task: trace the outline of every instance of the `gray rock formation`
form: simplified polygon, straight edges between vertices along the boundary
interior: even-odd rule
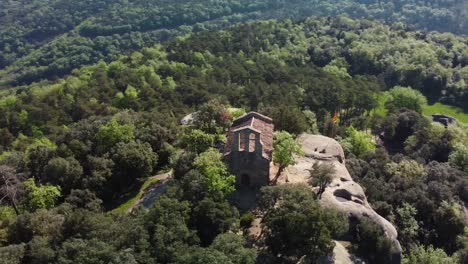
[[[347,214],[350,219],[360,219],[364,217],[382,227],[385,233],[394,243],[399,252],[395,258],[395,263],[400,263],[401,247],[397,239],[397,231],[391,223],[376,213],[371,207],[367,201],[364,191],[360,185],[353,180],[346,168],[344,153],[340,144],[334,139],[318,135],[303,134],[298,138],[301,144],[305,155],[297,159],[297,164],[286,169],[286,172],[289,182],[307,182],[309,175],[309,170],[315,161],[332,163],[335,166],[336,172],[332,181],[322,195],[320,202],[322,206],[332,208]]]

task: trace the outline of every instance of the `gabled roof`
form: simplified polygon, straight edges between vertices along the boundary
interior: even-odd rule
[[[260,141],[263,146],[263,151],[262,155],[271,161],[271,157],[273,145],[273,135],[274,127],[272,119],[264,115],[260,114],[256,112],[250,112],[246,114],[233,121],[233,123],[228,133],[227,141],[225,147],[225,154],[229,153],[234,140],[234,133],[241,130],[248,129],[260,133]]]

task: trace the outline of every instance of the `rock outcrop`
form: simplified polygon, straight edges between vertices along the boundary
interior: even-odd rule
[[[305,155],[297,158],[297,164],[286,169],[285,173],[290,183],[301,182],[307,182],[309,175],[309,170],[315,161],[331,163],[335,166],[336,172],[332,181],[327,187],[321,197],[320,203],[325,207],[333,208],[347,214],[350,220],[355,219],[367,218],[371,221],[382,227],[385,233],[394,243],[399,252],[395,258],[395,263],[399,263],[401,248],[397,238],[397,232],[394,226],[388,221],[376,213],[371,207],[367,201],[364,191],[358,183],[354,182],[345,165],[345,159],[343,150],[340,144],[332,138],[318,135],[303,134],[298,138],[301,144]]]

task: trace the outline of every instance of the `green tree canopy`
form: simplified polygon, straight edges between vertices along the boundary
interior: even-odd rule
[[[121,142],[116,145],[112,154],[112,159],[115,165],[114,168],[121,184],[121,186],[125,186],[125,184],[132,183],[139,178],[144,178],[150,176],[154,169],[158,158],[156,153],[154,153],[151,147],[148,143],[133,142],[125,143]]]
[[[415,217],[417,213],[417,209],[408,203],[404,203],[403,205],[396,210],[397,214],[396,218],[396,222],[398,229],[398,237],[402,244],[407,245],[411,245],[417,237],[419,229],[419,225]]]
[[[408,255],[404,257],[402,263],[405,264],[410,264],[414,263],[423,264],[450,264],[455,263],[455,260],[450,257],[441,249],[435,249],[431,246],[427,247],[421,246],[417,246],[408,251]]]
[[[37,209],[46,209],[53,208],[55,205],[57,200],[61,195],[60,188],[56,186],[50,185],[36,185],[33,179],[29,179],[24,182],[24,186],[27,193],[27,197],[26,204],[29,210],[33,211]]]
[[[196,127],[205,132],[213,134],[219,133],[223,133],[225,129],[227,129],[231,123],[232,117],[230,113],[226,107],[217,100],[211,100],[201,106],[199,110],[196,114],[195,123]]]
[[[49,161],[45,168],[45,173],[47,181],[53,184],[61,186],[64,193],[69,193],[72,188],[81,187],[79,185],[82,180],[83,169],[79,162],[75,158],[71,157],[66,159],[59,157],[53,159]]]
[[[205,133],[204,131],[197,129],[193,129],[187,134],[182,138],[182,144],[186,149],[195,153],[201,153],[205,151],[209,148],[214,146],[216,136],[212,134]]]
[[[224,201],[220,202],[208,197],[198,203],[198,204],[193,210],[191,221],[196,229],[202,243],[202,245],[209,245],[217,235],[229,231],[234,230],[239,227],[239,214],[236,208]]]
[[[233,233],[225,233],[217,236],[209,247],[224,253],[230,259],[233,264],[254,264],[256,259],[256,254],[254,250],[245,246],[243,237]]]
[[[347,133],[347,137],[340,141],[346,154],[350,154],[351,153],[359,157],[367,153],[375,150],[375,143],[373,139],[373,136],[363,131],[359,131],[355,129],[355,128],[351,126],[346,131]]]
[[[119,124],[116,118],[112,118],[108,123],[100,127],[98,133],[97,131],[96,137],[98,144],[102,151],[105,152],[109,150],[118,143],[121,142],[125,143],[129,142],[134,139],[134,126],[127,124]]]
[[[397,175],[401,177],[405,177],[411,179],[411,178],[415,178],[422,177],[426,175],[426,171],[423,165],[414,160],[405,160],[407,159],[403,160],[398,163],[393,162],[386,164],[385,168],[386,172],[392,175]]]
[[[388,264],[392,263],[391,261],[392,249],[392,242],[384,233],[384,232],[380,226],[364,218],[362,218],[356,228],[357,244],[357,251],[360,255],[365,257],[372,263],[377,263]]]
[[[184,264],[219,264],[217,263],[233,264],[229,257],[224,254],[220,251],[211,248],[193,247],[188,252],[184,252],[177,258],[177,263]]]
[[[206,151],[202,153],[196,158],[195,157],[194,166],[204,175],[209,187],[209,191],[215,193],[220,192],[224,197],[235,190],[234,184],[235,182],[235,176],[230,174],[226,165],[222,160],[222,155],[217,149],[211,148]]]
[[[422,114],[423,107],[427,104],[427,100],[424,95],[423,95],[418,91],[409,87],[396,86],[389,90],[386,94],[386,98],[385,107],[391,112],[395,111],[401,108],[406,108],[417,112]]]
[[[300,259],[304,256],[313,263],[320,257],[325,256],[331,253],[334,247],[333,237],[339,236],[346,231],[348,222],[345,217],[329,209],[323,209],[314,198],[314,194],[311,189],[306,186],[296,185],[290,185],[282,187],[269,187],[263,188],[260,203],[262,205],[275,204],[267,212],[263,220],[263,226],[265,234],[265,242],[270,250],[275,256],[281,254],[282,258],[290,258],[296,261]]]
[[[457,146],[456,144],[454,151],[450,154],[449,159],[450,163],[454,165],[459,169],[463,171],[468,174],[468,146],[460,144],[458,144]]]
[[[278,163],[279,167],[275,180],[276,181],[286,167],[290,165],[296,164],[295,155],[303,155],[302,149],[299,143],[295,140],[293,136],[287,132],[283,131],[275,133],[274,137],[273,146],[273,162]]]
[[[278,106],[270,107],[263,111],[267,115],[273,119],[274,125],[276,130],[281,131],[286,131],[292,134],[298,135],[307,130],[308,126],[307,120],[305,114],[296,107],[291,107],[293,106],[283,104]]]
[[[158,198],[156,202],[145,217],[145,225],[150,235],[150,241],[155,250],[154,253],[158,261],[166,263],[173,261],[180,252],[182,252],[189,246],[198,244],[198,238],[194,231],[190,230],[187,225],[189,222],[191,210],[190,205],[187,201],[182,201],[164,196],[163,196]]]
[[[310,170],[309,169],[310,177],[309,181],[315,188],[315,186],[319,188],[318,192],[317,193],[318,198],[320,199],[328,184],[330,184],[336,171],[334,165],[331,163],[327,163],[316,161],[312,166]]]

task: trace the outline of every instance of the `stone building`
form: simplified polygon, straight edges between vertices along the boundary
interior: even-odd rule
[[[272,119],[268,117],[255,112],[250,112],[234,121],[228,133],[227,142],[225,146],[224,155],[225,160],[232,174],[236,175],[236,184],[239,186],[260,187],[269,184],[269,179],[270,163],[272,158],[273,132],[274,128]]]

